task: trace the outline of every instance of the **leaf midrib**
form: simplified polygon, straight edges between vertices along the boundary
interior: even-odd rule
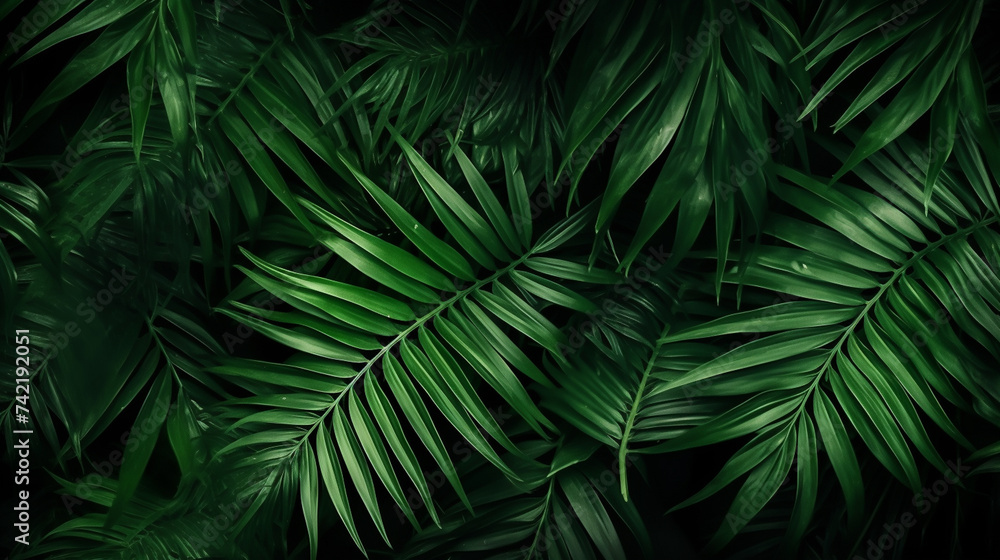
[[[516,260],[501,268],[488,277],[478,281],[468,288],[460,291],[447,300],[441,303],[433,310],[416,320],[376,353],[340,393],[298,441],[285,460],[277,468],[281,468],[285,462],[295,456],[302,445],[334,409],[338,406],[341,399],[352,391],[355,384],[360,380],[392,349],[396,347],[411,334],[430,320],[437,317],[444,311],[452,307],[470,294],[495,281],[507,274],[535,253],[534,247]]]
[[[881,285],[878,291],[865,305],[854,321],[846,328],[840,338],[830,350],[828,358],[819,369],[814,379],[802,394],[802,399],[797,409],[789,418],[789,423],[797,422],[809,398],[814,392],[819,383],[828,372],[833,359],[850,336],[872,308],[903,274],[928,254],[953,241],[964,238],[981,228],[997,223],[999,218],[994,216],[945,236],[927,246],[916,253],[893,272],[892,276]]]

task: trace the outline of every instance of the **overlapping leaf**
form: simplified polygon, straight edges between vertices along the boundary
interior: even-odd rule
[[[552,384],[525,353],[525,341],[556,352],[566,336],[540,312],[537,302],[588,309],[589,303],[563,284],[574,277],[564,272],[583,265],[544,256],[560,247],[585,227],[586,215],[577,215],[561,223],[524,249],[512,223],[479,172],[459,148],[454,151],[476,201],[467,200],[422,159],[408,143],[397,137],[420,186],[448,233],[447,239],[434,234],[345,159],[348,167],[412,247],[408,250],[361,230],[306,199],[299,202],[320,223],[320,242],[367,277],[370,288],[287,270],[247,253],[255,269],[242,269],[250,280],[291,306],[293,310],[256,313],[253,307],[238,302],[220,312],[247,323],[260,333],[298,352],[283,364],[230,362],[214,369],[262,397],[282,385],[334,397],[322,409],[301,414],[269,414],[266,409],[241,419],[238,427],[255,429],[226,448],[223,453],[253,448],[268,441],[260,436],[272,432],[280,446],[273,455],[275,470],[287,461],[300,461],[315,433],[319,472],[342,519],[356,537],[355,522],[341,493],[348,477],[383,537],[387,539],[376,490],[383,487],[414,526],[417,522],[396,472],[405,472],[436,519],[417,455],[429,454],[467,507],[471,509],[432,414],[441,414],[460,436],[512,481],[520,478],[497,454],[494,444],[516,455],[522,454],[484,403],[483,390],[496,394],[537,434],[548,438],[555,426],[538,410],[525,388],[524,380]],[[403,434],[401,420],[414,429],[417,438]]]

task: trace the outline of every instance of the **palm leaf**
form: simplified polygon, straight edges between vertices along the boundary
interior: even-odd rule
[[[430,421],[431,410],[444,415],[450,425],[493,465],[515,482],[519,477],[497,453],[482,432],[512,454],[524,455],[492,416],[483,401],[483,389],[497,395],[539,435],[549,438],[555,426],[534,406],[519,376],[523,374],[543,385],[552,384],[524,354],[523,339],[555,352],[565,337],[530,301],[570,304],[584,300],[559,284],[569,279],[554,267],[541,265],[543,255],[564,245],[585,223],[585,216],[574,216],[543,235],[526,251],[522,249],[509,217],[496,211],[500,207],[478,171],[464,155],[457,155],[477,200],[471,203],[428,166],[404,139],[396,137],[450,237],[444,239],[434,234],[358,170],[351,168],[360,182],[412,246],[407,250],[360,230],[308,200],[300,202],[324,228],[319,241],[366,276],[371,289],[283,269],[247,253],[262,273],[244,268],[248,278],[292,306],[293,311],[272,314],[272,320],[254,320],[244,313],[224,308],[220,312],[253,325],[261,334],[298,351],[281,366],[241,366],[241,360],[227,360],[215,370],[261,397],[283,385],[335,395],[331,403],[307,417],[255,415],[240,423],[240,428],[255,428],[226,447],[222,454],[258,448],[263,428],[285,435],[272,457],[266,468],[278,470],[299,463],[315,432],[319,471],[343,520],[349,523],[350,515],[341,491],[348,474],[377,527],[388,543],[372,470],[403,513],[416,525],[388,450],[419,489],[425,485],[416,456],[428,452],[461,498],[465,495],[435,425]],[[401,417],[414,429],[422,445],[398,431]],[[282,372],[266,376],[255,373],[256,368]],[[448,275],[472,284],[459,288]],[[250,311],[254,308],[234,303],[235,308]],[[420,491],[429,509],[429,495]]]
[[[982,407],[996,409],[997,393],[982,372],[997,355],[994,321],[999,286],[985,249],[996,243],[988,199],[966,198],[961,211],[940,209],[944,219],[959,226],[950,232],[932,222],[927,225],[937,236],[929,238],[917,224],[922,218],[922,192],[913,178],[890,195],[899,199],[889,203],[889,191],[877,203],[859,189],[840,184],[828,186],[800,172],[781,167],[777,195],[807,212],[817,223],[796,222],[792,230],[782,217],[774,220],[767,233],[792,247],[764,244],[741,277],[745,284],[792,296],[797,300],[741,312],[668,335],[663,340],[665,349],[694,340],[752,333],[755,339],[679,375],[665,375],[663,392],[676,391],[700,381],[709,383],[698,398],[724,394],[755,394],[741,405],[651,449],[668,450],[757,432],[759,436],[743,449],[758,461],[769,458],[749,472],[772,482],[767,469],[784,464],[776,444],[788,445],[808,422],[806,403],[812,398],[820,440],[828,449],[853,512],[858,512],[861,500],[851,445],[840,434],[844,415],[873,454],[895,477],[915,491],[921,485],[911,445],[938,470],[950,470],[924,428],[925,416],[966,449],[973,447],[952,421],[938,397],[966,411],[969,397]],[[886,178],[860,165],[855,172],[880,192]],[[732,480],[753,463],[737,466],[737,455],[724,469],[719,479]],[[934,189],[955,195],[955,180],[947,169]],[[799,446],[800,461],[815,462],[815,445]],[[771,380],[763,387],[742,383],[744,372]],[[905,177],[903,170],[885,160],[882,171]],[[816,479],[809,476],[802,491],[814,494]],[[956,328],[973,334],[973,340],[961,342]],[[826,311],[798,314],[812,305],[823,305]],[[737,265],[727,275],[733,282],[741,272]],[[825,230],[823,245],[809,241]],[[803,509],[811,499],[800,494]],[[769,259],[778,250],[785,258]]]

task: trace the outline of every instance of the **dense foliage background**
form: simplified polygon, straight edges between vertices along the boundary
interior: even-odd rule
[[[3,431],[10,476],[18,466],[15,430],[31,426],[29,546],[16,545],[11,558],[643,558],[996,558],[1000,459],[1000,204],[1000,139],[995,122],[997,2],[936,0],[864,1],[394,0],[352,4],[278,0],[0,0],[4,80],[0,145],[0,305],[3,327]],[[14,329],[30,330],[30,394],[18,389]]]

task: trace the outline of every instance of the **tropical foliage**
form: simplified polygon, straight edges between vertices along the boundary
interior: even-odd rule
[[[929,0],[490,1],[382,0],[354,5],[286,0],[50,0],[36,3],[2,0],[4,88],[0,147],[0,296],[4,337],[2,421],[11,471],[18,469],[19,430],[30,428],[30,534],[15,525],[14,558],[315,558],[325,556],[404,558],[995,558],[1000,437],[1000,143],[993,102],[1000,66],[991,36],[1000,16],[996,2]],[[29,331],[30,367],[17,369],[15,331]]]

